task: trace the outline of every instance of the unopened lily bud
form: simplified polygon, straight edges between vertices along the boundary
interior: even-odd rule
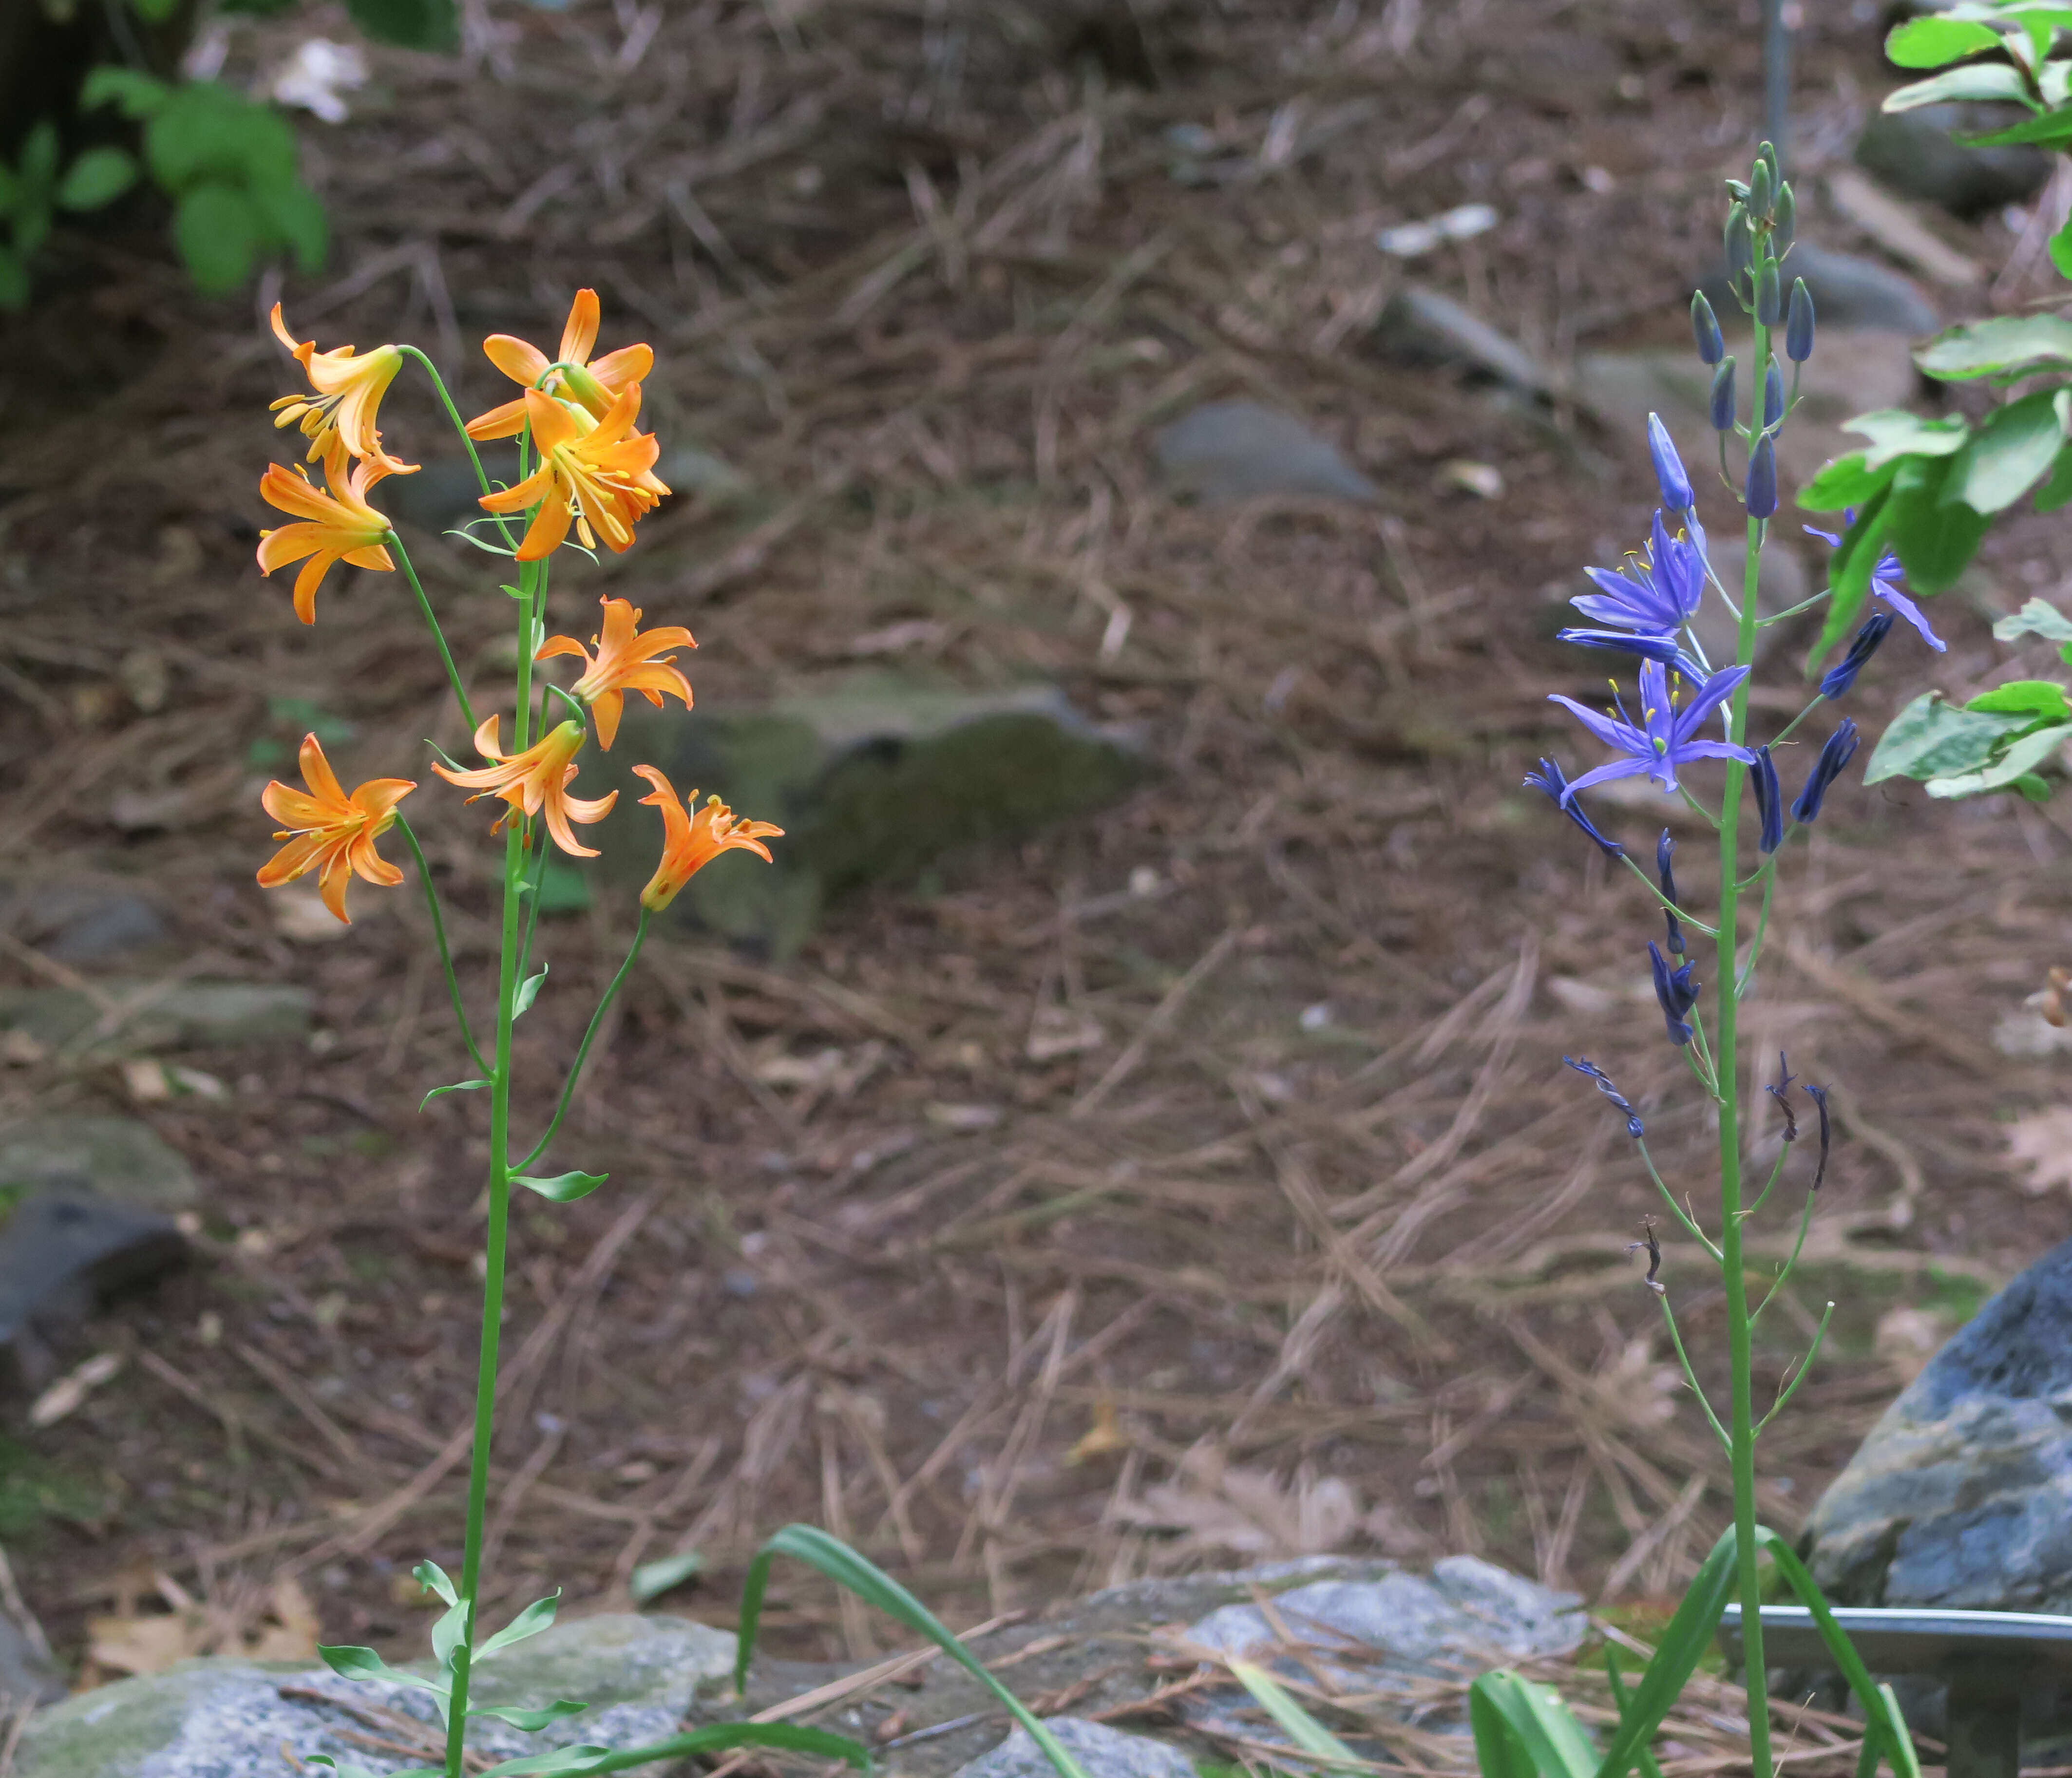
[[[1776,326],[1782,311],[1781,278],[1776,261],[1766,253],[1754,268],[1753,316],[1758,323],[1766,327]]]
[[[1729,355],[1720,362],[1715,372],[1711,388],[1709,419],[1713,429],[1724,433],[1732,429],[1735,422],[1735,359]]]
[[[1672,439],[1658,415],[1651,413],[1648,423],[1649,447],[1664,507],[1679,514],[1690,511],[1696,501],[1688,475]]]
[[[1747,514],[1753,519],[1766,519],[1774,515],[1778,506],[1776,462],[1773,439],[1766,433],[1761,437],[1750,455],[1745,489],[1745,500]]]
[[[1725,343],[1714,311],[1703,291],[1694,292],[1691,310],[1692,322],[1697,351],[1702,362],[1709,366],[1719,364],[1725,353]]]
[[[1766,430],[1774,428],[1782,420],[1785,410],[1785,389],[1780,368],[1774,356],[1770,362],[1764,378],[1762,426]]]
[[[1751,216],[1759,220],[1769,220],[1775,199],[1774,174],[1768,162],[1758,158],[1752,172],[1747,202]]]
[[[1789,252],[1795,239],[1795,199],[1791,187],[1786,183],[1781,185],[1772,212],[1772,244],[1774,253],[1781,261]]]
[[[1737,202],[1730,207],[1724,232],[1724,251],[1729,280],[1745,308],[1751,302],[1753,257],[1753,238],[1745,205]]]
[[[1810,357],[1814,341],[1815,316],[1814,302],[1803,277],[1794,280],[1787,312],[1785,347],[1786,356],[1795,363],[1803,363]]]

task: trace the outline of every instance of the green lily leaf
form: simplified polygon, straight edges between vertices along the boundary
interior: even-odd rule
[[[1363,1771],[1368,1764],[1350,1749],[1283,1687],[1265,1669],[1248,1661],[1232,1658],[1227,1663],[1230,1671],[1301,1750],[1327,1769]],[[1586,1778],[1595,1761],[1585,1763],[1576,1778]]]
[[[490,1086],[492,1083],[486,1079],[475,1079],[452,1084],[432,1090],[426,1094],[421,1103],[421,1111],[434,1098],[450,1093],[480,1090]]]
[[[1507,1669],[1484,1674],[1470,1689],[1470,1715],[1481,1778],[1589,1778],[1598,1768],[1598,1758],[1581,1726],[1552,1688],[1531,1682]]]
[[[514,1020],[521,1016],[532,1006],[547,977],[549,969],[544,966],[538,972],[520,982],[515,992],[512,1016]]]
[[[478,1650],[475,1659],[483,1659],[500,1650],[543,1632],[553,1625],[561,1592],[558,1587],[553,1594],[528,1604],[503,1629],[495,1633]]]
[[[1868,600],[1871,575],[1883,552],[1885,535],[1890,523],[1893,491],[1889,485],[1859,510],[1829,562],[1830,600],[1823,630],[1812,652],[1815,660],[1852,631]]]
[[[532,1733],[589,1709],[586,1702],[561,1699],[545,1706],[536,1708],[491,1706],[471,1706],[467,1713],[470,1717],[487,1717],[500,1719],[513,1727]]]
[[[419,1562],[413,1570],[413,1576],[426,1591],[434,1594],[450,1608],[458,1603],[457,1590],[447,1574],[439,1565],[427,1559]]]
[[[636,1603],[645,1604],[702,1572],[705,1561],[699,1551],[689,1550],[635,1567],[629,1579],[629,1593]]]
[[[609,1175],[591,1175],[578,1171],[546,1178],[514,1174],[511,1181],[557,1203],[574,1202],[590,1194],[607,1181]]]

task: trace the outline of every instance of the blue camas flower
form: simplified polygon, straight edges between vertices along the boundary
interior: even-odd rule
[[[1664,504],[1679,514],[1690,511],[1696,502],[1688,475],[1669,433],[1656,413],[1650,413],[1648,425],[1650,452]]]
[[[1560,793],[1564,807],[1583,789],[1610,780],[1643,774],[1651,777],[1666,794],[1678,791],[1677,769],[1695,760],[1718,758],[1749,762],[1755,757],[1749,749],[1728,741],[1700,739],[1698,731],[1749,675],[1748,667],[1729,667],[1702,680],[1689,702],[1679,708],[1672,701],[1667,667],[1650,661],[1639,669],[1641,719],[1635,723],[1620,704],[1610,712],[1597,712],[1560,693],[1550,699],[1569,709],[1593,735],[1622,756],[1581,775]]]
[[[1624,630],[1570,628],[1558,630],[1556,639],[1574,645],[1616,651],[1660,663],[1694,680],[1704,677],[1704,669],[1671,635],[1635,633]]]
[[[1590,1078],[1609,1102],[1626,1116],[1627,1134],[1638,1139],[1644,1135],[1644,1124],[1629,1101],[1620,1094],[1607,1074],[1586,1059],[1564,1056],[1564,1061],[1568,1066]]]
[[[1577,803],[1567,798],[1568,782],[1559,764],[1549,757],[1541,758],[1537,770],[1528,774],[1523,781],[1523,787],[1538,790],[1548,795],[1581,830],[1610,857],[1622,857],[1623,845],[1606,837]]]
[[[1779,783],[1770,748],[1766,745],[1756,749],[1749,765],[1750,783],[1760,819],[1759,850],[1766,854],[1777,851],[1784,836],[1783,813]]]
[[[1595,624],[1638,634],[1670,638],[1686,624],[1698,609],[1705,588],[1706,570],[1700,545],[1687,534],[1670,535],[1662,508],[1654,514],[1650,542],[1645,552],[1630,553],[1625,569],[1588,569],[1585,571],[1599,593],[1577,596],[1569,602]]]
[[[1826,793],[1858,749],[1860,740],[1857,726],[1852,720],[1845,719],[1823,748],[1800,795],[1790,810],[1794,821],[1809,824],[1817,818]]]
[[[1695,979],[1695,961],[1688,961],[1672,970],[1659,947],[1651,940],[1649,950],[1655,992],[1665,1019],[1667,1033],[1671,1041],[1680,1047],[1689,1043],[1694,1033],[1688,1016],[1697,1003],[1701,987]]]
[[[1882,600],[1909,623],[1930,647],[1938,652],[1947,651],[1947,645],[1934,634],[1920,609],[1901,588],[1904,570],[1897,556],[1889,549],[1883,552],[1873,571],[1869,589],[1872,597]],[[1842,541],[1841,536],[1806,525],[1805,532],[1837,548]],[[1845,525],[1854,524],[1855,509],[1848,508],[1844,514]]]
[[[1843,659],[1823,676],[1819,684],[1821,695],[1830,700],[1839,699],[1851,688],[1861,670],[1877,650],[1895,621],[1890,612],[1877,612],[1861,626]]]

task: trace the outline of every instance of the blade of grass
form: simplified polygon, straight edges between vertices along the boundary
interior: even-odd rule
[[[1470,1689],[1470,1722],[1485,1778],[1495,1778],[1487,1755],[1499,1748],[1498,1771],[1506,1778],[1589,1778],[1597,1768],[1597,1756],[1581,1726],[1552,1688],[1535,1684],[1511,1672],[1502,1669],[1482,1676]]]
[[[1326,1767],[1340,1770],[1365,1771],[1372,1764],[1355,1755],[1264,1669],[1251,1662],[1233,1658],[1227,1663],[1231,1672],[1302,1751]]]
[[[1596,1771],[1595,1778],[1623,1778],[1675,1702],[1709,1645],[1735,1583],[1736,1534],[1729,1526],[1703,1563],[1659,1640],[1655,1655],[1634,1690],[1630,1710],[1622,1712],[1621,1723]]]

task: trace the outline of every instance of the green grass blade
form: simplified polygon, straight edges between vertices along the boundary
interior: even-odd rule
[[[869,1751],[854,1740],[823,1730],[793,1724],[737,1722],[711,1725],[639,1747],[618,1751],[587,1745],[565,1747],[510,1760],[490,1768],[482,1778],[524,1778],[524,1775],[540,1775],[540,1778],[594,1778],[650,1764],[684,1759],[696,1755],[744,1746],[770,1747],[844,1760],[865,1773],[872,1768]]]
[[[1635,1686],[1630,1710],[1622,1711],[1621,1723],[1596,1771],[1596,1778],[1623,1778],[1659,1727],[1709,1646],[1735,1582],[1735,1533],[1729,1526],[1702,1565],[1659,1642],[1656,1655]]]
[[[1363,1770],[1371,1764],[1353,1752],[1264,1669],[1244,1660],[1231,1659],[1227,1663],[1231,1672],[1301,1750],[1323,1765],[1344,1770]]]
[[[1628,1694],[1618,1665],[1616,1650],[1608,1645],[1605,1650],[1606,1673],[1615,1705],[1623,1722],[1628,1713]],[[1663,1778],[1660,1766],[1644,1742],[1638,1750],[1636,1763],[1643,1778]]]
[[[1589,1778],[1598,1765],[1597,1756],[1580,1724],[1552,1687],[1536,1685],[1507,1669],[1482,1675],[1470,1688],[1470,1723],[1484,1778]]]
[[[816,1528],[796,1523],[783,1528],[768,1541],[751,1562],[743,1587],[735,1679],[738,1691],[745,1682],[772,1560],[781,1554],[801,1560],[873,1607],[934,1642],[997,1698],[1017,1722],[1027,1731],[1061,1778],[1087,1777],[1054,1735],[908,1591],[855,1550]]]

